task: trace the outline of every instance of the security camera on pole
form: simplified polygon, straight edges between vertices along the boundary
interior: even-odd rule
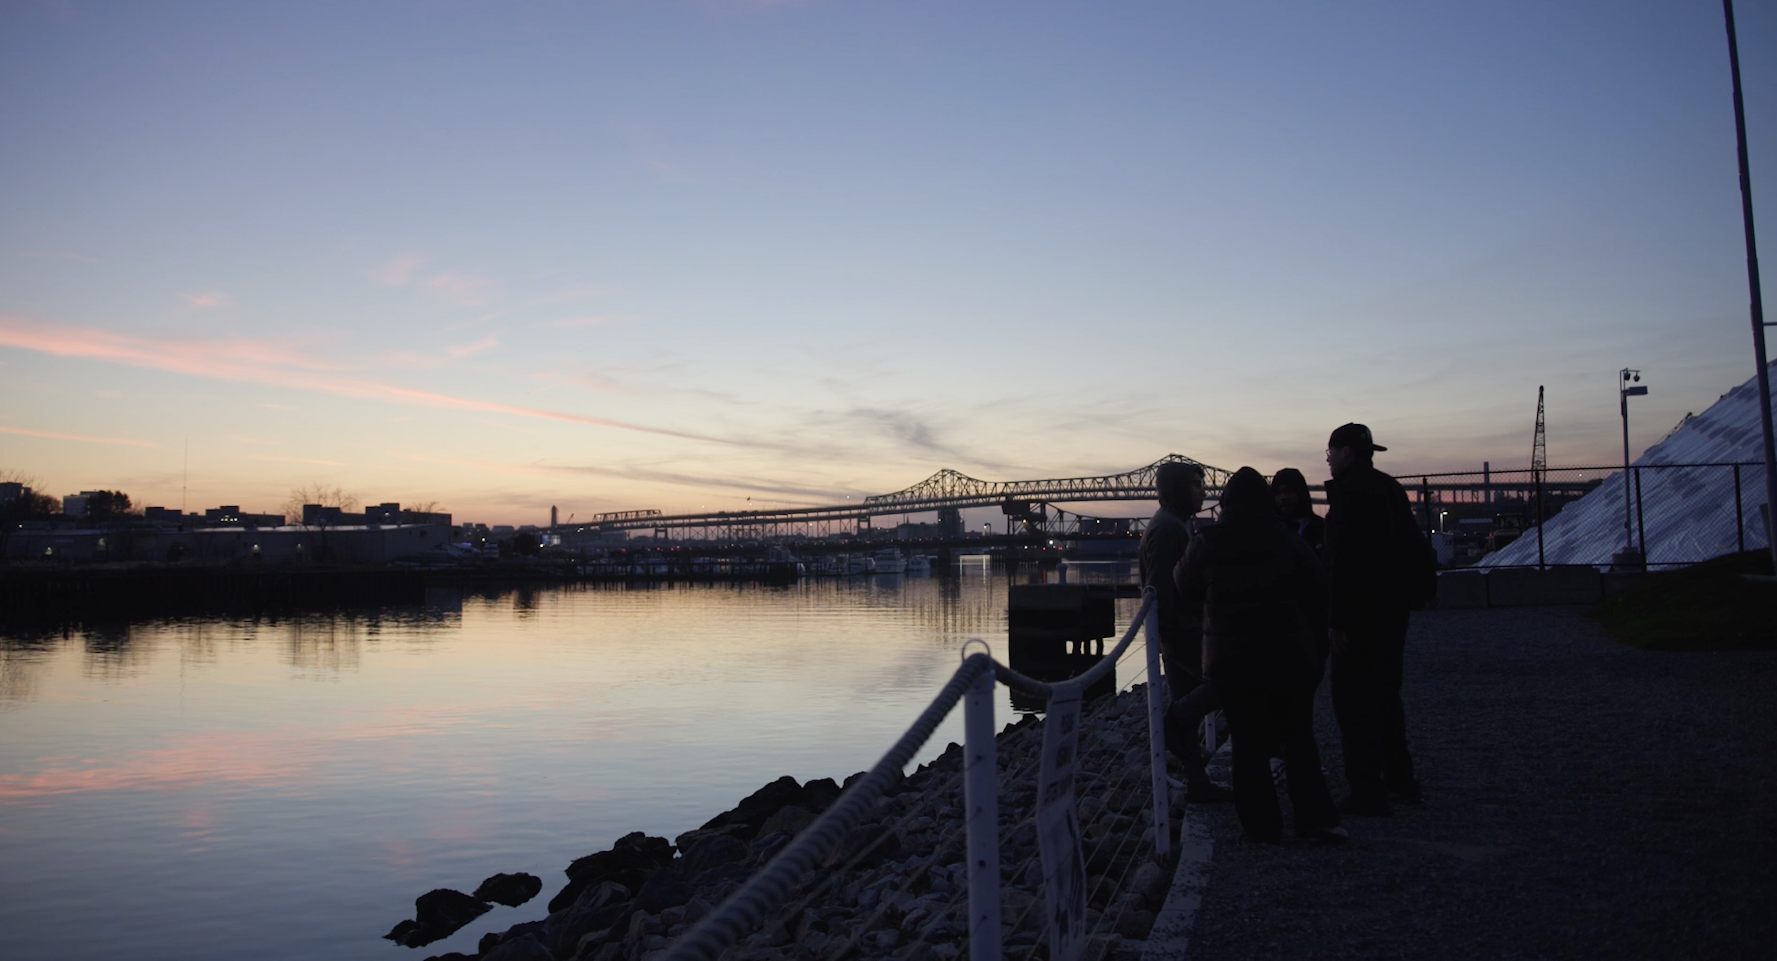
[[[1646,396],[1649,388],[1639,384],[1640,370],[1622,369],[1619,373],[1619,396],[1623,430],[1624,472],[1623,476],[1625,518],[1624,522],[1625,540],[1623,551],[1613,558],[1612,570],[1645,570],[1645,543],[1638,549],[1634,535],[1631,490],[1632,479],[1627,414],[1627,401],[1630,396]]]

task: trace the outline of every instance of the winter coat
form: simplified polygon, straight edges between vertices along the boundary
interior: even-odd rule
[[[1329,509],[1325,524],[1326,545],[1324,553],[1332,591],[1330,626],[1339,630],[1420,607],[1435,594],[1435,560],[1430,559],[1428,544],[1418,530],[1408,498],[1402,486],[1392,477],[1364,463],[1327,482]]]
[[[1326,577],[1317,558],[1301,539],[1290,534],[1265,503],[1242,507],[1225,502],[1220,522],[1199,532],[1174,573],[1182,601],[1203,606],[1203,664],[1205,676],[1218,682],[1265,686],[1319,676],[1320,638],[1325,633]]]
[[[1313,511],[1311,494],[1304,476],[1296,469],[1285,469],[1278,472],[1272,483],[1274,492],[1280,485],[1286,486],[1296,492],[1296,506],[1294,514],[1283,517],[1286,527],[1300,536],[1319,557],[1324,548],[1324,520]]]
[[[1156,589],[1157,619],[1162,644],[1172,658],[1186,669],[1194,669],[1201,662],[1200,617],[1196,607],[1186,608],[1182,605],[1171,572],[1184,555],[1192,537],[1187,520],[1164,506],[1153,516],[1141,541],[1139,558],[1141,583],[1145,586],[1152,585]]]

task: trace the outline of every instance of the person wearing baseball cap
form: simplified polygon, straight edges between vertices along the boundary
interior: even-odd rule
[[[1420,804],[1422,795],[1408,747],[1401,696],[1404,653],[1410,610],[1424,605],[1435,593],[1435,560],[1417,527],[1405,489],[1392,477],[1374,467],[1373,453],[1386,450],[1364,424],[1348,423],[1336,428],[1329,437],[1325,458],[1333,476],[1326,486],[1329,507],[1325,522],[1325,558],[1331,583],[1329,642],[1331,650],[1331,693],[1342,740],[1345,775],[1351,795],[1340,809],[1346,814],[1385,817],[1394,803]]]

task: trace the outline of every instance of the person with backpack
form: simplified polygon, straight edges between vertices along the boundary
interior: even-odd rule
[[[1278,843],[1282,833],[1282,811],[1267,761],[1280,753],[1290,772],[1287,783],[1298,839],[1334,844],[1348,839],[1323,777],[1313,727],[1314,694],[1322,672],[1318,636],[1325,633],[1327,582],[1320,563],[1303,539],[1289,531],[1275,514],[1270,488],[1261,473],[1243,466],[1224,486],[1219,521],[1194,537],[1174,573],[1182,601],[1202,610],[1203,671],[1221,701],[1232,741],[1233,793],[1238,818],[1248,837],[1261,843]]]
[[[1332,701],[1342,740],[1345,773],[1350,795],[1340,810],[1356,816],[1387,816],[1393,803],[1421,804],[1422,794],[1408,746],[1402,700],[1404,650],[1410,611],[1424,605],[1435,593],[1435,562],[1425,538],[1419,533],[1405,489],[1392,477],[1373,467],[1373,453],[1388,449],[1374,443],[1368,426],[1350,422],[1331,432],[1325,457],[1333,478],[1326,485],[1329,508],[1325,523],[1325,559],[1331,583],[1329,630]]]

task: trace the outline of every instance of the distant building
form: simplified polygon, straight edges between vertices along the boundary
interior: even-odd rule
[[[187,517],[182,510],[177,510],[155,506],[144,507],[144,520],[154,523],[182,523]]]
[[[77,495],[66,495],[63,499],[63,515],[69,517],[85,517],[88,511],[88,506],[91,492],[83,492]]]
[[[451,527],[452,517],[449,513],[403,510],[397,502],[389,502],[367,508],[364,513],[365,523],[376,525],[397,525],[438,524]]]
[[[311,527],[324,526],[330,527],[341,526],[357,526],[367,524],[367,514],[346,512],[340,507],[306,504],[302,507],[302,525]]]
[[[175,529],[138,527],[103,530],[22,529],[0,539],[0,554],[10,562],[45,561],[56,563],[115,562],[171,562],[200,565],[299,566],[309,564],[377,564],[428,553],[449,542],[449,529],[434,524],[393,527],[255,528],[243,526]]]
[[[263,514],[242,512],[238,505],[226,505],[222,507],[206,510],[204,514],[204,524],[211,526],[273,527],[283,526],[285,520],[282,514]]]
[[[31,494],[32,489],[16,482],[0,482],[0,505],[8,504]]]

